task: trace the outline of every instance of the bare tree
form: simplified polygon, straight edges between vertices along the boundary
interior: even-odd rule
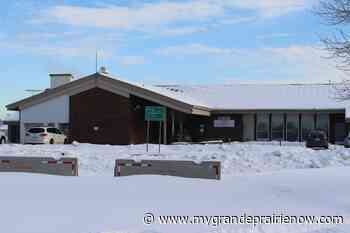
[[[346,24],[350,23],[350,1],[348,0],[321,0],[318,8],[317,9],[317,13],[328,23],[332,25]]]
[[[335,59],[337,61],[339,68],[345,71],[350,71],[350,39],[349,35],[345,32],[345,28],[350,25],[350,0],[321,0],[319,5],[316,10],[317,14],[330,26],[342,26],[342,29],[338,28],[336,30],[332,37],[324,38],[321,39],[325,46],[327,51],[330,53],[330,57]]]
[[[349,100],[350,98],[350,80],[344,80],[340,83],[336,83],[332,85],[333,89],[333,95],[332,97],[340,101]]]
[[[319,6],[316,8],[316,12],[324,21],[328,25],[335,28],[334,34],[330,37],[325,38],[321,38],[321,40],[325,46],[325,48],[329,53],[329,58],[334,59],[336,62],[338,68],[346,72],[350,72],[350,37],[346,30],[350,25],[350,0],[320,0]],[[336,92],[336,98],[341,100],[350,99],[350,80],[344,80],[341,84],[333,85]]]

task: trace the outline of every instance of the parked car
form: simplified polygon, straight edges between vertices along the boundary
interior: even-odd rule
[[[344,142],[344,147],[346,148],[350,148],[350,132],[349,135],[345,137]]]
[[[5,144],[7,141],[7,136],[5,132],[0,130],[0,144]]]
[[[323,148],[328,149],[329,146],[326,132],[322,131],[324,130],[319,130],[315,129],[317,130],[312,130],[309,134],[306,140],[306,147],[309,148]]]
[[[67,142],[67,138],[59,129],[52,127],[34,127],[36,128],[31,128],[26,132],[25,137],[24,143],[27,144],[66,144]]]

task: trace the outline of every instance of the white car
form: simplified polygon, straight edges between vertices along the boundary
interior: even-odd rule
[[[5,132],[0,130],[0,144],[5,144],[7,141],[7,136]]]
[[[31,128],[26,132],[25,137],[24,144],[66,144],[67,142],[67,138],[59,129],[52,127],[34,127],[36,128]]]

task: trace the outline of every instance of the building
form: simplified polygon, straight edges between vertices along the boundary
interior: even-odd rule
[[[311,129],[318,128],[325,130],[329,136],[330,141],[334,143],[342,142],[347,132],[347,121],[350,117],[350,106],[348,101],[340,101],[335,98],[333,86],[329,84],[304,84],[300,85],[274,84],[244,84],[201,86],[183,86],[179,85],[149,86],[134,83],[115,78],[105,72],[99,72],[73,81],[70,74],[57,74],[51,75],[51,88],[41,93],[8,105],[7,110],[19,111],[20,137],[22,143],[26,132],[29,127],[46,125],[59,127],[67,133],[71,141],[87,142],[101,144],[137,144],[146,142],[145,106],[164,106],[166,110],[166,120],[162,126],[161,134],[162,143],[168,143],[185,140],[194,141],[222,140],[227,141],[272,140],[303,141]],[[159,122],[150,122],[150,142],[158,142]]]

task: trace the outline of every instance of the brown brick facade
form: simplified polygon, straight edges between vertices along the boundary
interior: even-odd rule
[[[70,139],[71,141],[75,140],[84,143],[107,144],[119,144],[121,145],[130,143],[130,131],[129,127],[130,123],[130,104],[128,98],[97,88],[94,88],[70,97]]]

